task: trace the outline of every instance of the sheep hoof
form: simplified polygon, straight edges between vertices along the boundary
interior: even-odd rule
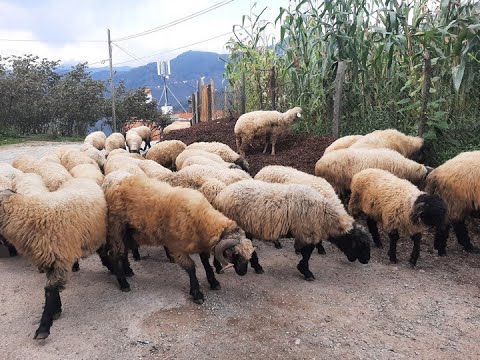
[[[264,274],[264,272],[263,268],[257,268],[259,269],[255,269],[256,274]]]
[[[130,292],[131,288],[130,290],[130,287],[123,287],[119,289],[123,292]]]
[[[42,331],[39,329],[35,332],[34,339],[39,340],[41,340],[46,339],[49,335],[50,334],[49,331]]]
[[[216,270],[216,273],[219,274],[224,274],[224,270],[222,269],[218,270]]]
[[[417,262],[417,260],[411,259],[409,259],[409,262],[412,267],[415,267]]]
[[[447,255],[447,253],[445,249],[439,249],[438,252],[438,256],[442,257]]]
[[[211,290],[220,290],[221,288],[220,282],[219,284],[218,282],[215,284],[211,284],[210,286]]]
[[[315,280],[315,277],[312,275],[306,276],[305,274],[305,280],[311,282]]]
[[[471,245],[466,247],[465,246],[465,251],[469,253],[480,253],[480,249],[478,247]]]
[[[58,320],[61,316],[62,312],[60,311],[58,312],[54,314],[53,313],[52,319],[54,320]]]
[[[204,303],[204,299],[203,298],[199,298],[197,299],[193,299],[194,303],[201,305]]]

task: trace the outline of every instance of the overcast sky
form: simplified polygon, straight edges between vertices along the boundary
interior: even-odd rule
[[[69,64],[87,61],[94,67],[108,65],[108,61],[103,64],[97,62],[108,58],[108,50],[106,42],[106,29],[110,27],[113,40],[163,25],[222,2],[222,0],[105,0],[101,1],[93,0],[76,1],[72,0],[0,0],[0,55],[5,56],[13,54],[19,55],[30,53]],[[117,47],[113,47],[114,64],[129,66],[138,66],[152,61],[169,59],[186,50],[199,50],[225,52],[225,43],[228,39],[229,35],[176,51],[167,51],[217,36],[231,31],[233,25],[241,23],[242,15],[250,13],[250,4],[258,3],[253,12],[258,12],[268,5],[265,18],[273,21],[277,15],[280,6],[287,7],[290,0],[236,0],[210,12],[164,30],[126,41],[118,41],[119,46],[138,58],[162,52],[166,52],[140,61],[128,61],[133,59]],[[37,42],[4,41],[5,39],[42,40]],[[95,40],[103,42],[81,42]]]

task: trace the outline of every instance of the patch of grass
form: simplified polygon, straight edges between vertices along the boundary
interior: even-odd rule
[[[84,140],[85,136],[60,136],[49,134],[44,134],[26,135],[26,136],[9,133],[0,133],[0,146],[14,144],[23,143],[31,141],[43,141],[74,142],[80,142]]]

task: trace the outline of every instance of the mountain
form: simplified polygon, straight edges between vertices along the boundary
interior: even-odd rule
[[[173,94],[182,104],[186,109],[187,99],[196,89],[196,83],[201,77],[205,77],[205,81],[208,82],[213,78],[216,90],[223,89],[223,76],[225,64],[228,55],[210,52],[192,51],[186,51],[170,61],[171,67],[171,76],[167,81],[167,85]],[[151,89],[154,97],[159,100],[162,95],[164,88],[163,80],[157,74],[157,67],[155,62],[140,67],[132,68],[125,71],[117,70],[114,76],[114,81],[117,85],[122,79],[127,89],[133,89],[141,87],[146,87]],[[99,80],[109,80],[109,70],[108,69],[93,71],[92,78]],[[181,109],[177,101],[169,95],[169,103],[177,110]],[[159,103],[164,106],[165,98]]]

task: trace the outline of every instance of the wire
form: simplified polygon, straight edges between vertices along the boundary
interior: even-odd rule
[[[121,50],[125,53],[131,57],[136,61],[138,61],[142,62],[142,60],[138,58],[134,55],[122,47],[117,44],[112,42],[112,44],[119,48]]]
[[[228,32],[217,36],[194,43],[186,45],[173,49],[156,53],[149,55],[137,58],[136,60],[142,60],[151,57],[171,52],[179,50],[196,45],[210,41],[231,34],[231,32]],[[115,63],[114,66],[134,61],[135,60],[126,60],[128,61],[118,62],[120,63]]]
[[[103,59],[105,60],[101,60],[93,63],[88,63],[89,66],[102,63],[103,64],[110,59]]]
[[[166,29],[194,18],[202,15],[209,12],[226,5],[234,1],[235,0],[225,0],[199,11],[178,19],[151,29],[146,30],[138,33],[126,36],[118,39],[114,39],[116,42],[128,40],[143,36],[162,30]]]

